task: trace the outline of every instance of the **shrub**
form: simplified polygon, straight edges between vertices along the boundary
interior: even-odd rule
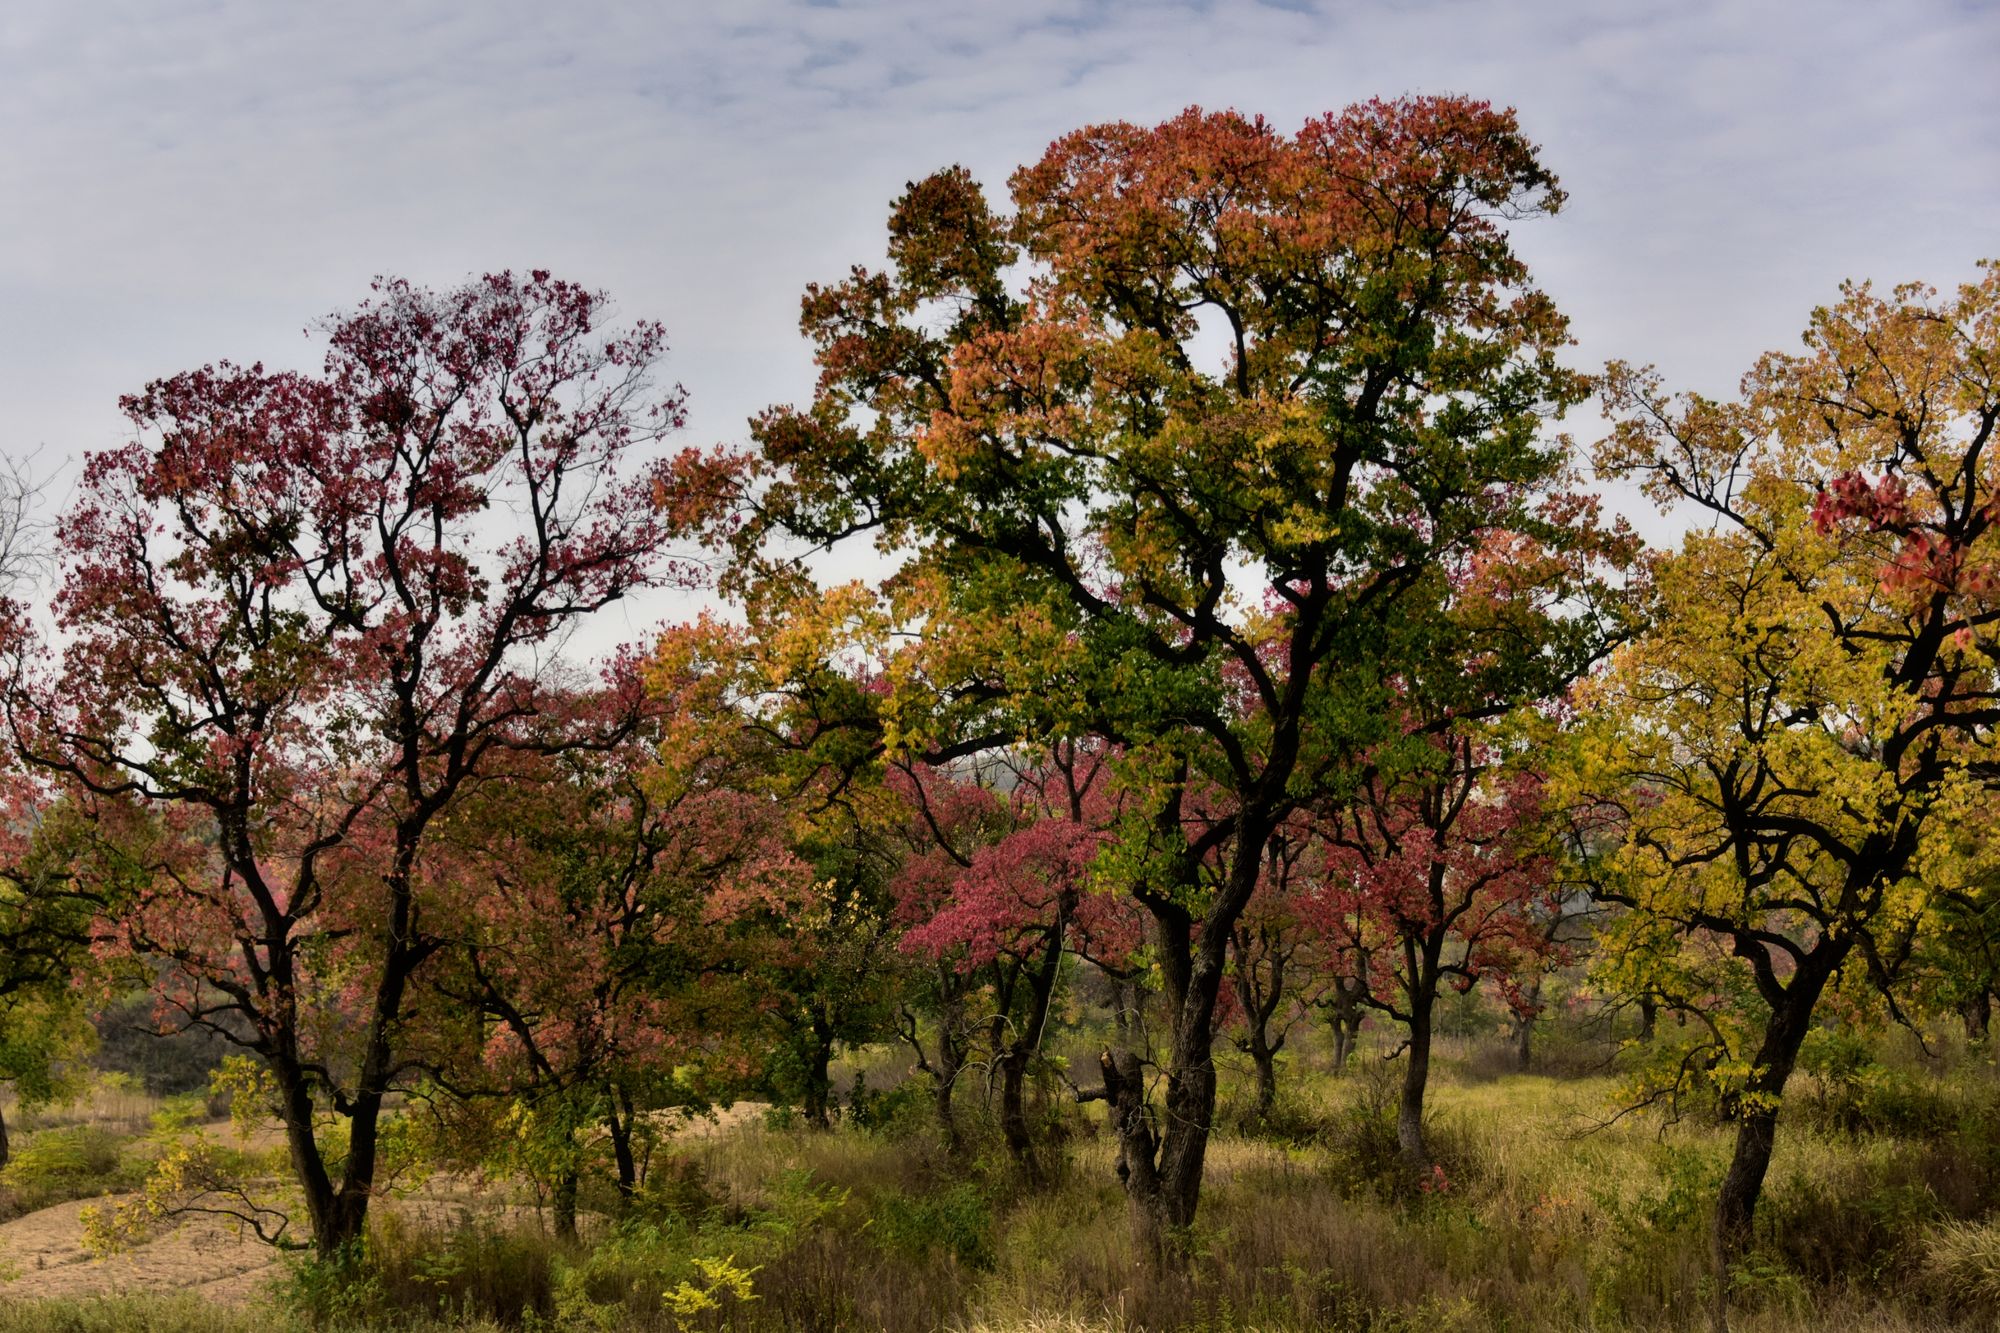
[[[1934,1136],[1950,1129],[1960,1117],[1960,1111],[1944,1084],[1915,1070],[1887,1067],[1878,1061],[1870,1043],[1851,1031],[1817,1030],[1809,1033],[1800,1053],[1800,1068],[1813,1079],[1794,1100],[1798,1121],[1823,1131],[1847,1134],[1881,1134],[1913,1138]]]
[[[326,1261],[314,1257],[296,1263],[283,1296],[290,1310],[315,1328],[382,1327],[405,1321],[412,1316],[435,1316],[459,1323],[483,1318],[509,1327],[554,1314],[558,1247],[536,1230],[503,1230],[467,1215],[448,1227],[412,1225],[394,1211],[382,1210],[372,1219],[367,1241]]]
[[[848,1123],[865,1131],[896,1138],[930,1131],[934,1124],[932,1101],[927,1089],[914,1080],[905,1080],[886,1090],[878,1091],[870,1089],[863,1075],[857,1071],[850,1095],[846,1115]]]
[[[25,1138],[0,1176],[0,1187],[5,1189],[7,1215],[16,1215],[79,1198],[88,1198],[133,1187],[142,1170],[124,1161],[119,1137],[100,1126],[80,1125],[41,1131]]]
[[[884,1249],[921,1260],[943,1252],[964,1266],[973,1269],[989,1269],[994,1263],[993,1217],[987,1201],[976,1185],[961,1183],[918,1198],[895,1193],[878,1200],[873,1217],[873,1234]]]

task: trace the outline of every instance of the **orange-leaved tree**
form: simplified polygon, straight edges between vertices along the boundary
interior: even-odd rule
[[[1233,930],[1262,879],[1269,838],[1299,803],[1354,782],[1354,756],[1376,739],[1413,608],[1437,603],[1444,559],[1508,531],[1563,549],[1590,538],[1560,444],[1542,428],[1583,394],[1583,381],[1558,363],[1567,328],[1509,244],[1510,224],[1558,209],[1563,197],[1511,113],[1461,96],[1366,102],[1285,133],[1258,118],[1191,110],[1159,125],[1101,124],[1070,133],[1011,179],[1013,210],[1003,212],[957,167],[915,182],[890,213],[889,266],[807,291],[802,319],[822,372],[810,406],[770,411],[755,426],[767,472],[740,577],[765,599],[813,595],[784,551],[872,536],[898,563],[882,594],[883,636],[882,747],[931,759],[998,746],[1094,736],[1117,747],[1118,783],[1135,795],[1099,877],[1119,880],[1150,917],[1171,1031],[1162,1060],[1164,1115],[1152,1114],[1138,1056],[1109,1050],[1103,1062],[1124,1181],[1142,1228],[1155,1238],[1194,1220],[1215,1104],[1214,1023]],[[1551,638],[1550,665],[1593,651],[1587,615]],[[1216,818],[1188,818],[1183,797],[1198,788]]]

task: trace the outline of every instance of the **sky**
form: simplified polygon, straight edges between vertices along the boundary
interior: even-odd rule
[[[380,272],[441,286],[484,271],[541,267],[610,292],[621,315],[663,320],[673,347],[665,372],[690,392],[689,443],[742,442],[749,414],[809,395],[813,368],[795,322],[802,287],[880,258],[886,205],[908,181],[957,161],[994,189],[1062,132],[1106,119],[1153,123],[1191,105],[1262,113],[1282,128],[1371,95],[1459,91],[1513,106],[1571,197],[1562,215],[1521,226],[1516,243],[1573,324],[1579,367],[1614,358],[1658,364],[1672,385],[1725,394],[1760,350],[1794,345],[1809,311],[1848,277],[1955,284],[2000,247],[2000,5],[1987,0],[1820,3],[1737,0],[1205,0],[1007,0],[714,0],[710,3],[369,0],[6,0],[0,7],[0,447],[66,487],[81,453],[124,438],[117,398],[155,378],[218,359],[313,367],[320,357],[306,326],[359,299]],[[1602,426],[1586,408],[1571,426],[1585,440]]]

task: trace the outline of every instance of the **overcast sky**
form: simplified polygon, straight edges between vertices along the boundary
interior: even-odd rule
[[[995,188],[1063,131],[1101,119],[1158,120],[1190,104],[1263,113],[1282,127],[1370,95],[1454,91],[1512,104],[1571,195],[1564,215],[1523,227],[1518,242],[1575,326],[1582,366],[1614,356],[1658,363],[1674,384],[1726,392],[1758,350],[1793,343],[1808,311],[1846,276],[1956,283],[2000,246],[2000,7],[1981,0],[1806,4],[1670,0],[1127,3],[1117,0],[595,3],[495,0],[460,5],[252,0],[0,0],[0,448],[42,451],[42,468],[121,438],[116,398],[158,376],[220,358],[316,365],[305,324],[358,298],[376,272],[447,284],[479,270],[540,267],[612,291],[623,314],[663,319],[674,345],[668,371],[691,391],[693,439],[738,441],[751,411],[807,393],[811,367],[795,328],[799,289],[880,255],[884,207],[906,181],[957,160]]]

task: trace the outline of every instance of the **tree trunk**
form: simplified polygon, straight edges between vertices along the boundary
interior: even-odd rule
[[[1216,1078],[1210,1022],[1203,1020],[1198,1031],[1177,1033],[1165,1098],[1166,1129],[1161,1138],[1159,1173],[1161,1188],[1159,1216],[1163,1224],[1177,1233],[1193,1223],[1198,1207],[1207,1146],[1213,1124],[1216,1095]],[[1208,1006],[1212,1013],[1213,992]]]
[[[1127,1050],[1107,1054],[1102,1061],[1113,1126],[1119,1137],[1119,1172],[1133,1206],[1142,1245],[1161,1255],[1170,1237],[1176,1242],[1195,1218],[1215,1106],[1216,1078],[1213,1054],[1216,1009],[1234,927],[1258,884],[1274,819],[1247,806],[1239,814],[1228,873],[1199,922],[1173,893],[1143,892],[1138,896],[1153,918],[1156,960],[1163,983],[1171,1032],[1161,1128],[1153,1129],[1137,1057]],[[1283,777],[1296,757],[1297,736],[1283,735],[1267,771]],[[1170,841],[1182,838],[1178,799],[1165,803],[1154,818]],[[1182,885],[1193,886],[1200,867],[1190,858],[1175,868]]]
[[[309,1082],[296,1061],[296,1029],[279,1037],[285,1057],[272,1065],[285,1101],[287,1134],[315,1230],[316,1249],[323,1259],[364,1238],[375,1182],[383,1105],[394,1075],[393,1035],[410,978],[425,952],[412,944],[410,868],[415,858],[415,834],[400,833],[395,872],[384,876],[392,898],[388,930],[391,943],[373,1001],[354,1092],[345,1110],[349,1128],[347,1150],[338,1189],[333,1191],[315,1138]]]
[[[574,1167],[565,1167],[558,1173],[552,1193],[552,1214],[554,1235],[561,1241],[574,1242],[577,1238],[578,1173]]]
[[[340,1231],[341,1222],[335,1189],[316,1140],[314,1121],[315,1108],[308,1081],[293,1060],[282,1052],[268,1056],[268,1063],[278,1088],[280,1111],[290,1155],[306,1209],[307,1219],[319,1258],[330,1260],[351,1236]]]
[[[1781,1101],[1823,987],[1851,947],[1851,937],[1833,937],[1824,941],[1797,966],[1788,984],[1778,987],[1765,970],[1759,983],[1772,1007],[1761,1045],[1751,1065],[1757,1072],[1748,1080],[1735,1108],[1739,1124],[1733,1155],[1718,1193],[1710,1246],[1718,1286],[1713,1319],[1718,1330],[1725,1328],[1730,1265],[1748,1249],[1753,1237],[1754,1215],[1772,1155]]]
[[[1658,1005],[1655,997],[1649,994],[1640,997],[1638,1003],[1641,1020],[1639,1039],[1643,1042],[1649,1042],[1653,1040],[1656,1030]]]
[[[1733,1155],[1718,1195],[1714,1234],[1717,1262],[1725,1264],[1740,1256],[1751,1240],[1754,1215],[1773,1150],[1778,1113],[1777,1099],[1781,1097],[1807,1030],[1819,986],[1813,984],[1810,995],[1791,1000],[1770,1019],[1763,1042],[1753,1063],[1760,1072],[1746,1083],[1746,1108],[1738,1112],[1738,1131]],[[1795,978],[1792,989],[1796,990],[1806,979],[1802,973]]]
[[[1543,978],[1537,975],[1526,990],[1521,1008],[1513,1017],[1516,1067],[1522,1073],[1528,1072],[1531,1064],[1533,1032],[1539,1013],[1539,999]]]
[[[1136,1055],[1127,1050],[1106,1050],[1099,1056],[1109,1123],[1119,1147],[1115,1170],[1125,1188],[1132,1209],[1135,1229],[1157,1258],[1163,1235],[1160,1213],[1160,1184],[1156,1168],[1158,1145],[1155,1122],[1147,1102],[1143,1070]]]
[[[0,1112],[0,1169],[4,1169],[11,1159],[11,1146],[7,1127],[3,1112]]]
[[[1039,965],[1027,973],[1029,1010],[1001,1056],[1002,1096],[1001,1123],[1008,1150],[1029,1181],[1040,1181],[1042,1174],[1026,1111],[1026,1079],[1032,1060],[1039,1051],[1060,975],[1068,919],[1075,906],[1072,899],[1066,894],[1059,901],[1056,919],[1046,936]]]
[[[1276,1100],[1277,1084],[1275,1068],[1275,1052],[1259,1040],[1252,1047],[1250,1052],[1255,1070],[1257,1083],[1256,1117],[1260,1123],[1268,1120]]]
[[[902,1036],[913,1052],[916,1068],[931,1079],[934,1113],[948,1153],[956,1157],[964,1150],[963,1134],[956,1118],[955,1093],[957,1082],[964,1068],[968,1044],[964,1038],[964,1010],[962,998],[947,992],[939,1001],[937,1049],[935,1058],[924,1044],[916,1017],[906,1008],[902,1010]]]
[[[320,1246],[322,1254],[330,1253],[332,1249],[361,1239],[366,1233],[368,1211],[371,1204],[378,1151],[382,1093],[372,1092],[356,1097],[350,1119],[348,1152],[333,1213],[334,1231],[330,1246],[324,1239]]]
[[[1198,1204],[1206,1148],[1214,1113],[1213,1015],[1224,973],[1223,949],[1205,927],[1200,948],[1190,946],[1187,917],[1168,904],[1155,905],[1161,968],[1165,976],[1173,1031],[1167,1066],[1163,1129],[1156,1124],[1147,1103],[1139,1058],[1130,1051],[1107,1052],[1103,1060],[1111,1123],[1119,1139],[1118,1172],[1129,1197],[1142,1248],[1164,1257],[1169,1239],[1192,1223]]]
[[[1403,1084],[1398,1104],[1397,1136],[1402,1158],[1413,1175],[1428,1170],[1430,1163],[1424,1132],[1424,1114],[1432,1044],[1432,1001],[1428,994],[1413,995]]]
[[[632,1102],[621,1088],[613,1091],[613,1109],[606,1122],[613,1150],[617,1189],[622,1201],[629,1204],[635,1196],[638,1185],[636,1160],[632,1143],[636,1116]]]
[[[1025,1102],[1025,1084],[1030,1052],[1017,1041],[1001,1057],[1001,1122],[1004,1140],[1010,1154],[1020,1168],[1032,1179],[1037,1174],[1033,1139],[1028,1123]]]
[[[1267,1120],[1276,1099],[1275,1058],[1285,1042],[1282,1035],[1274,1042],[1270,1036],[1270,1025],[1284,999],[1285,966],[1289,955],[1267,930],[1237,929],[1233,947],[1235,988],[1245,1027],[1244,1036],[1237,1041],[1238,1047],[1252,1058],[1258,1089],[1254,1117],[1259,1124]],[[1258,964],[1261,956],[1264,966],[1261,975]]]
[[[834,1043],[830,1024],[816,1018],[812,1027],[813,1044],[809,1057],[803,1110],[807,1121],[813,1128],[824,1131],[831,1130],[831,1087],[830,1072]]]
[[[1335,978],[1331,1003],[1333,1011],[1334,1064],[1333,1073],[1337,1076],[1343,1073],[1348,1062],[1358,1047],[1358,1036],[1364,1016],[1359,1000],[1362,993],[1362,983],[1346,978]]]
[[[938,1059],[932,1069],[934,1110],[945,1139],[947,1151],[956,1156],[964,1151],[963,1133],[957,1121],[954,1100],[956,1086],[964,1065],[965,1050],[963,1044],[952,1028],[953,1015],[949,1011],[941,1018]]]
[[[1991,991],[1982,990],[1976,995],[1966,1000],[1960,1008],[1967,1039],[1971,1042],[1984,1042],[1989,1036],[1991,1015]]]

